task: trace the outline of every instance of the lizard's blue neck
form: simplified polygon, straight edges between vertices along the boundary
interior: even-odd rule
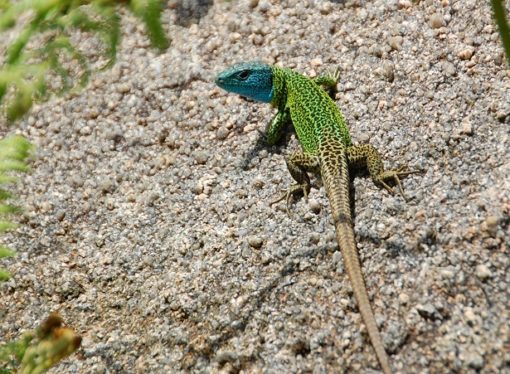
[[[275,66],[271,66],[272,76],[272,98],[270,102],[273,106],[283,110],[283,108],[286,104],[286,94],[287,92],[285,82],[285,70],[281,68]]]
[[[274,90],[272,87],[271,90],[263,89],[264,90],[252,89],[248,89],[245,93],[239,92],[243,96],[249,97],[255,100],[266,103],[271,103],[273,99],[274,94]]]

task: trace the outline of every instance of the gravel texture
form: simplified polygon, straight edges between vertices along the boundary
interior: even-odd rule
[[[338,249],[323,188],[317,180],[308,203],[301,199],[292,206],[293,216],[289,219],[282,203],[271,207],[268,203],[292,182],[282,156],[299,145],[292,133],[285,144],[271,147],[261,145],[260,135],[274,110],[226,93],[213,85],[214,75],[236,61],[261,60],[294,68],[310,76],[336,68],[342,73],[336,101],[349,121],[354,141],[374,144],[384,156],[388,167],[406,166],[425,170],[404,180],[408,202],[375,186],[370,179],[362,176],[353,180],[355,227],[363,269],[377,319],[394,369],[401,373],[510,373],[510,232],[510,76],[487,1],[334,1],[172,1],[164,13],[164,25],[174,41],[166,53],[157,56],[137,19],[125,13],[118,60],[113,69],[96,74],[84,91],[37,106],[15,131],[25,135],[38,146],[31,174],[24,177],[18,191],[26,208],[20,229],[4,238],[19,254],[3,263],[14,276],[0,287],[0,340],[13,339],[55,310],[84,337],[81,350],[51,371],[55,373],[281,372],[375,372],[380,369],[357,309]],[[93,57],[101,44],[82,33],[75,40]]]

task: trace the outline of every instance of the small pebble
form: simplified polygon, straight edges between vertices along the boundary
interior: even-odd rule
[[[310,198],[308,202],[310,209],[313,213],[318,214],[320,213],[321,209],[322,208],[320,203],[316,200],[312,198]]]
[[[486,217],[485,223],[484,221],[486,231],[491,235],[495,235],[497,231],[498,227],[498,218],[495,216],[491,216],[493,215]]]
[[[103,177],[99,182],[98,186],[101,191],[101,192],[105,193],[110,192],[112,191],[114,187],[114,183],[112,179],[108,177]]]
[[[203,193],[204,189],[204,184],[199,179],[194,185],[192,189],[192,192],[197,195]]]
[[[402,46],[403,40],[402,36],[398,35],[399,36],[390,37],[388,41],[388,43],[393,50],[397,50],[398,51],[402,49]]]
[[[398,3],[398,8],[401,9],[406,9],[411,7],[412,6],[412,2],[409,0],[399,0]]]
[[[252,248],[259,249],[261,248],[263,244],[263,239],[260,237],[256,236],[252,236],[248,238],[248,243]]]
[[[475,350],[471,350],[469,351],[465,351],[460,355],[463,362],[464,361],[470,367],[476,369],[481,369],[484,365],[484,360],[482,356],[477,352],[473,351]]]
[[[320,241],[320,235],[319,235],[316,233],[312,233],[309,238],[310,242],[310,244],[317,245]]]
[[[467,307],[464,312],[464,315],[468,322],[472,325],[476,322],[477,318],[473,310],[473,308],[469,307]]]
[[[492,272],[490,270],[486,265],[482,264],[476,266],[475,271],[476,276],[481,280],[485,280],[491,277],[492,276]]]
[[[310,61],[310,65],[314,67],[318,67],[322,66],[323,62],[322,63],[322,59],[318,58],[315,58]]]
[[[55,218],[59,221],[63,221],[63,220],[65,217],[66,212],[63,210],[58,210],[55,214]]]
[[[435,13],[430,18],[430,24],[433,29],[437,29],[443,26],[443,17],[441,14]]]
[[[461,51],[456,55],[462,60],[467,60],[471,59],[471,58],[473,54],[473,50],[471,49],[465,49]]]
[[[407,294],[403,293],[402,293],[400,294],[399,295],[399,302],[404,305],[407,305],[409,302],[409,296]]]
[[[193,156],[196,162],[200,165],[202,165],[206,163],[208,159],[209,155],[209,153],[207,153],[204,151],[197,151],[193,153]]]
[[[223,140],[227,138],[229,134],[229,130],[226,127],[222,126],[217,130],[216,135],[218,140]]]
[[[442,71],[448,76],[452,76],[456,74],[456,70],[454,65],[450,62],[446,61],[443,61],[442,66]]]
[[[271,9],[271,4],[266,0],[261,0],[263,1],[259,1],[258,8],[260,12],[265,13]]]
[[[423,317],[429,319],[435,319],[438,315],[438,313],[436,309],[432,304],[428,303],[423,305],[419,303],[416,307],[416,308],[419,314]]]
[[[473,134],[473,130],[471,121],[468,119],[467,119],[462,122],[462,126],[461,133],[467,135],[471,135]]]
[[[389,81],[387,82],[393,82],[395,77],[395,75],[394,71],[395,71],[393,63],[389,61],[385,61],[383,64],[382,69],[384,77]]]
[[[252,185],[258,190],[262,189],[263,188],[265,184],[263,179],[258,177],[253,180]]]

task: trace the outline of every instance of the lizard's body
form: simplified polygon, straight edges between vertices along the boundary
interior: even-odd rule
[[[286,123],[292,122],[303,150],[292,154],[286,160],[288,168],[292,176],[297,182],[287,193],[287,202],[291,195],[300,190],[307,196],[310,186],[310,181],[306,171],[320,172],[331,207],[332,216],[335,224],[337,241],[342,252],[345,266],[364,322],[378,359],[385,374],[391,373],[388,357],[384,348],[369,300],[361,269],[355,241],[349,195],[349,164],[366,165],[374,181],[392,191],[384,180],[393,179],[400,185],[398,177],[409,173],[401,170],[391,171],[384,171],[382,160],[376,150],[370,145],[353,146],[347,125],[342,114],[335,103],[319,85],[336,86],[336,77],[320,77],[314,81],[292,70],[255,62],[237,65],[220,74],[216,80],[217,85],[229,91],[261,101],[269,103],[278,108],[278,112],[269,125],[266,134],[269,143],[274,144],[279,138]]]

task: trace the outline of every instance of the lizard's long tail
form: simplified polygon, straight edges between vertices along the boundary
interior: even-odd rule
[[[388,357],[383,345],[382,340],[369,300],[368,295],[362,273],[356,245],[349,199],[349,179],[347,159],[345,153],[344,153],[334,160],[329,157],[325,160],[321,160],[321,174],[330,204],[333,218],[335,225],[337,241],[343,255],[344,265],[350,279],[355,297],[363,320],[366,326],[371,341],[384,374],[391,374],[392,371],[390,366]]]

